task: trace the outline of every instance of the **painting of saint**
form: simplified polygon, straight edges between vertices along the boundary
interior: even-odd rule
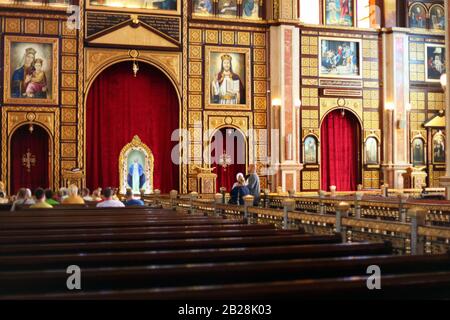
[[[435,5],[431,8],[430,13],[430,17],[431,25],[432,29],[439,30],[445,30],[445,17],[444,8],[440,5]]]
[[[425,159],[424,144],[424,140],[420,138],[417,138],[413,140],[412,145],[412,161],[414,166],[418,166],[425,165]]]
[[[52,66],[52,44],[24,43],[13,42],[11,46],[11,64],[14,68],[11,74],[11,93],[10,91],[11,98],[21,98],[44,99],[51,98],[52,94],[52,74],[51,70]]]
[[[445,67],[445,50],[446,50],[444,46],[434,45],[426,45],[426,80],[432,82],[439,82],[442,74],[444,74],[446,70]]]
[[[320,42],[321,44],[320,59],[321,64],[320,67],[320,76],[337,77],[361,77],[360,66],[361,60],[360,62],[361,55],[360,51],[361,47],[361,43],[357,41],[334,40],[321,38]]]
[[[237,0],[219,0],[218,3],[218,15],[221,16],[231,16],[236,17],[237,15]]]
[[[366,141],[365,145],[366,159],[366,164],[378,164],[378,145],[377,140],[373,137],[369,137]]]
[[[132,190],[133,194],[140,194],[140,190],[145,186],[146,178],[145,171],[143,165],[145,158],[141,152],[137,151],[133,151],[129,156],[128,174],[127,178],[128,186]]]
[[[324,11],[325,9],[325,24],[329,25],[354,26],[354,13],[353,0],[325,0]]]
[[[310,136],[305,139],[304,144],[304,162],[307,164],[316,164],[317,162],[317,143],[315,138],[311,136]]]
[[[213,15],[213,0],[194,0],[193,5],[193,13],[197,15]]]
[[[445,163],[445,143],[443,135],[438,133],[433,139],[433,163]]]
[[[420,3],[415,3],[410,7],[409,14],[409,27],[412,28],[426,28],[426,23],[427,19],[426,14],[426,9],[424,5]]]
[[[210,70],[212,82],[211,81],[210,101],[215,104],[232,105],[246,104],[245,81],[245,55],[238,53],[228,53],[224,54],[216,53],[211,53],[211,60],[214,62],[211,67]]]
[[[242,3],[242,17],[246,19],[258,19],[259,17],[259,0],[244,0]]]
[[[128,9],[132,10],[141,9],[157,10],[168,11],[177,11],[178,7],[178,0],[89,0],[89,7],[108,7],[112,10],[119,10]]]

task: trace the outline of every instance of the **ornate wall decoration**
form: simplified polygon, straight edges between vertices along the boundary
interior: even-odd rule
[[[356,114],[361,125],[363,127],[362,123],[363,115],[362,99],[354,99],[332,98],[320,98],[320,116],[321,122],[324,118],[329,112],[334,109],[341,109],[339,108],[350,110]]]

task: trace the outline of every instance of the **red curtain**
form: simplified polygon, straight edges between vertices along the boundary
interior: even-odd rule
[[[49,187],[49,137],[46,131],[41,127],[37,125],[33,125],[33,132],[30,133],[28,124],[17,129],[14,133],[11,139],[11,186],[10,190],[12,194],[16,194],[19,189],[23,187],[29,188],[33,191],[39,187],[45,188]],[[28,151],[31,153],[30,158],[35,160],[34,165],[31,165],[30,172],[23,164],[23,156],[25,158]]]
[[[119,187],[119,156],[121,149],[137,135],[151,150],[154,156],[154,188],[166,193],[173,189],[179,190],[179,166],[173,163],[171,157],[172,149],[179,143],[170,141],[173,131],[179,128],[179,104],[176,91],[170,81],[159,69],[140,62],[137,77],[133,75],[131,62],[123,62],[112,66],[101,73],[92,85],[87,98],[86,133],[87,186],[92,189],[99,187]]]
[[[221,153],[220,151],[220,147],[212,151],[212,155],[213,159],[218,159],[225,153],[231,157],[232,164],[225,168],[215,163],[211,165],[216,167],[215,173],[218,175],[216,184],[217,192],[222,187],[226,188],[227,192],[230,192],[233,185],[236,181],[236,176],[239,172],[246,176],[246,167],[245,163],[246,155],[246,148],[245,139],[239,131],[233,128],[223,128],[216,134],[220,134],[222,138],[222,144],[223,148]],[[219,150],[219,157],[215,158],[216,150]],[[232,142],[232,146],[226,147]],[[228,150],[235,150],[232,152],[226,150]],[[214,142],[214,137],[212,141]],[[219,141],[218,145],[220,145]]]
[[[340,110],[335,110],[328,115],[324,120],[321,129],[321,186],[322,190],[328,190],[331,185],[336,185],[337,191],[352,191],[356,190],[359,179],[359,160],[358,160],[360,133],[359,124],[354,115],[347,111],[343,117]]]

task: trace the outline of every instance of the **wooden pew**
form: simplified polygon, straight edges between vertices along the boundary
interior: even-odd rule
[[[367,276],[366,271],[368,266],[376,264],[380,267],[384,275],[439,272],[450,272],[450,255],[438,255],[434,256],[366,256],[314,259],[302,259],[282,261],[241,262],[225,263],[177,265],[151,265],[143,267],[101,268],[88,268],[82,270],[82,292],[91,291],[119,289],[124,290],[148,288],[182,287],[189,286],[234,284],[243,283],[260,283],[278,281],[333,278],[349,276]],[[65,282],[68,278],[65,269],[43,271],[0,272],[0,299],[2,294],[41,292],[66,292]]]

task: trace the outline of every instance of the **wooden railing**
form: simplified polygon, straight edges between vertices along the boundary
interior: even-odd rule
[[[421,204],[406,201],[406,196],[396,200],[388,198],[384,201],[356,199],[352,202],[348,197],[299,197],[277,196],[262,197],[260,207],[253,207],[253,197],[248,197],[244,206],[224,204],[223,195],[219,194],[213,199],[193,193],[188,195],[179,195],[174,192],[170,195],[154,195],[146,197],[146,201],[152,205],[185,211],[191,214],[200,214],[233,217],[239,216],[247,218],[248,223],[274,223],[278,228],[291,229],[303,228],[307,232],[317,234],[331,234],[336,232],[341,233],[343,240],[349,242],[366,240],[381,241],[390,241],[397,253],[416,254],[426,253],[434,254],[450,251],[450,229],[449,224],[450,206],[446,206],[431,204]]]

